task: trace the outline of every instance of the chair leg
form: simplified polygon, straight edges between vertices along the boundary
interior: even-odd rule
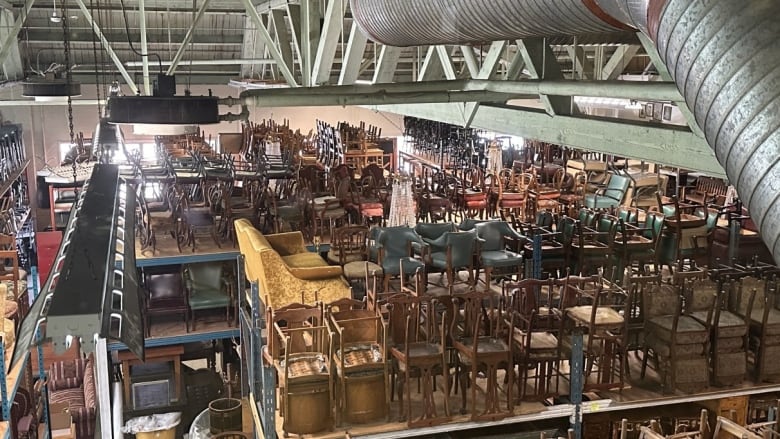
[[[489,266],[485,266],[484,268],[485,278],[485,289],[488,293],[490,291],[490,287],[492,275],[493,268]]]

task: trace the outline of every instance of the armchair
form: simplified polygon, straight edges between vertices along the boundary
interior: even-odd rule
[[[418,235],[411,228],[405,227],[384,228],[377,236],[378,257],[379,263],[383,271],[383,291],[387,292],[389,288],[389,281],[392,276],[402,276],[414,274],[418,268],[423,268],[424,264],[419,260],[412,258],[412,246],[416,243],[420,245],[424,244]]]
[[[514,240],[516,244],[514,248],[519,249],[525,245],[527,238],[510,227],[508,223],[504,221],[491,221],[475,225],[475,229],[480,240],[479,255],[479,267],[484,268],[485,276],[486,289],[490,289],[490,283],[492,279],[493,271],[497,269],[512,269],[509,274],[517,274],[519,279],[522,270],[523,258],[520,253],[513,251],[507,250],[507,238]]]
[[[190,307],[187,294],[183,284],[180,264],[175,266],[164,266],[160,268],[144,268],[144,285],[146,292],[144,296],[144,312],[146,332],[147,337],[151,336],[150,325],[151,316],[160,315],[177,315],[184,314],[185,331],[189,330]]]
[[[468,270],[468,278],[466,282],[469,286],[474,286],[474,257],[477,245],[477,235],[475,231],[447,232],[435,241],[430,242],[431,251],[425,255],[426,265],[430,266],[447,274],[447,288],[451,295],[455,282],[455,277],[459,270],[464,269]]]
[[[68,411],[71,415],[76,433],[75,439],[91,439],[95,436],[96,414],[96,408],[97,404],[93,361],[93,357],[81,358],[53,363],[48,374],[49,403],[68,403]]]
[[[597,209],[606,208],[613,208],[623,204],[625,196],[629,189],[631,181],[629,177],[615,174],[611,174],[608,185],[605,188],[597,190],[595,194],[589,194],[585,196],[584,201],[586,207]]]
[[[189,265],[186,269],[187,276],[186,281],[187,299],[191,314],[192,330],[195,330],[196,323],[195,312],[199,310],[226,308],[226,321],[230,322],[231,307],[235,308],[237,302],[234,297],[234,293],[231,283],[228,279],[223,278],[223,270],[222,263],[200,263]],[[234,308],[234,316],[237,316],[237,310]]]

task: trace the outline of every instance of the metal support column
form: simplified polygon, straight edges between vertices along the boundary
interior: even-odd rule
[[[138,95],[139,91],[133,79],[112,48],[109,41],[106,38],[100,28],[94,20],[91,14],[82,0],[75,0],[96,35],[100,39],[103,46],[109,55],[117,69],[124,79],[134,95]]]
[[[148,50],[146,30],[145,5],[145,0],[138,0],[139,14],[139,20],[141,44],[142,63],[143,85],[143,95],[151,95],[151,91],[149,74],[148,55]]]
[[[113,438],[112,415],[110,393],[110,381],[108,373],[109,364],[107,343],[105,338],[97,338],[95,346],[95,358],[94,369],[97,400],[100,437],[107,439]]]
[[[582,439],[582,400],[584,384],[583,373],[584,373],[583,356],[583,334],[581,328],[575,328],[572,333],[572,345],[570,363],[570,401],[574,408],[574,412],[570,421],[571,426],[574,431],[575,439]]]
[[[43,344],[38,342],[36,347],[38,359],[38,377],[42,383],[46,383],[46,372],[44,362],[44,357]],[[43,385],[41,389],[42,395],[42,418],[48,425],[49,421],[49,402],[47,386]],[[32,279],[33,301],[35,300],[40,292],[39,290],[38,271],[37,266],[31,266],[30,275]],[[37,330],[36,337],[38,341],[41,337],[40,329]]]

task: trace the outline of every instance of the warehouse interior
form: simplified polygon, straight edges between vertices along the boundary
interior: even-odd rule
[[[780,301],[780,118],[779,3],[775,0],[557,0],[0,0],[0,301],[6,305],[0,371],[0,438],[93,438],[458,437],[599,438],[780,438]]]

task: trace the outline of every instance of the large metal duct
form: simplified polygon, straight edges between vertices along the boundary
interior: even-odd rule
[[[384,44],[404,46],[415,45],[468,43],[529,37],[568,35],[616,30],[629,25],[647,34],[654,42],[726,173],[747,206],[774,258],[780,265],[780,116],[780,52],[775,44],[780,38],[780,0],[713,0],[707,1],[673,0],[498,0],[491,1],[477,0],[351,0],[351,7],[358,24],[371,38]]]

